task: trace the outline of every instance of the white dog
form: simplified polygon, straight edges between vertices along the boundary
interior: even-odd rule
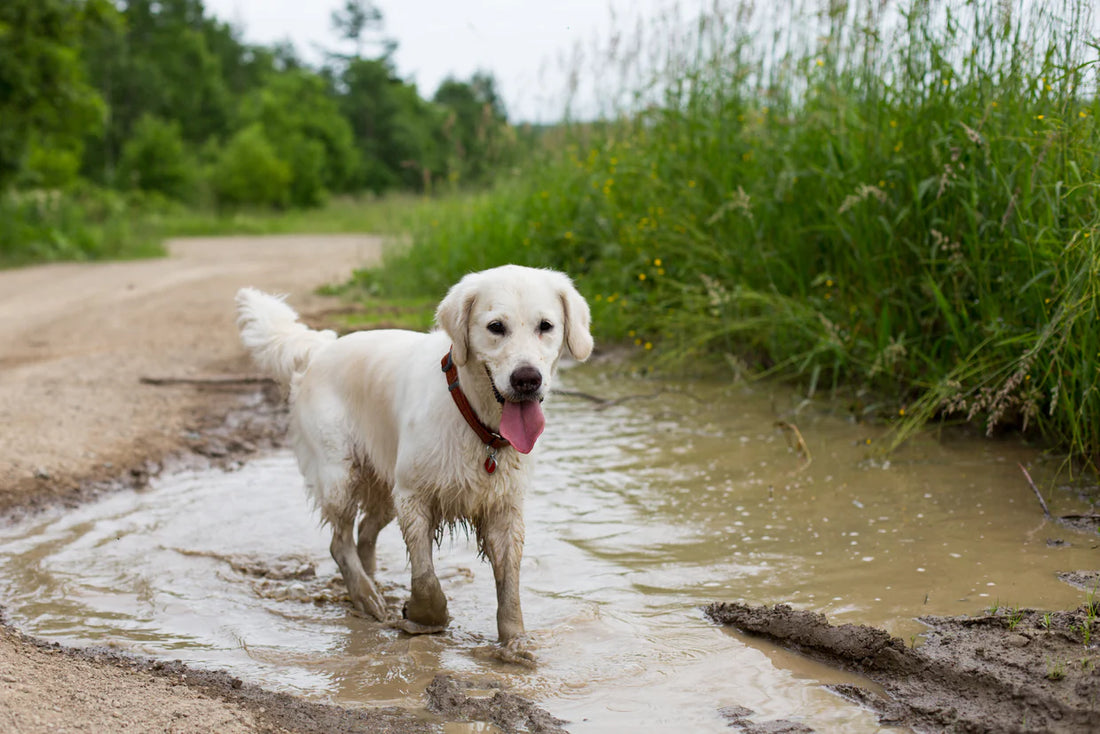
[[[440,631],[447,623],[447,604],[434,570],[432,544],[443,524],[466,523],[475,530],[480,549],[492,565],[496,583],[498,636],[502,644],[514,643],[524,632],[519,595],[519,573],[524,537],[522,506],[530,469],[528,455],[545,426],[541,406],[566,348],[576,360],[586,360],[593,349],[589,307],[564,273],[516,266],[506,266],[468,275],[450,290],[435,312],[439,330],[427,334],[400,330],[364,331],[337,338],[333,332],[309,330],[282,300],[245,287],[237,295],[241,339],[261,368],[289,387],[291,441],[309,493],[334,535],[330,547],[356,609],[412,633]],[[411,594],[400,620],[391,615],[374,582],[376,535],[396,516],[411,562]]]

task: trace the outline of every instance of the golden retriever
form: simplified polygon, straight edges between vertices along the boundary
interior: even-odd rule
[[[464,523],[475,530],[479,548],[491,563],[496,583],[498,640],[512,650],[525,631],[519,596],[519,571],[524,539],[523,500],[530,473],[529,455],[545,424],[540,402],[548,395],[560,359],[567,350],[578,362],[588,358],[593,348],[589,307],[567,276],[559,272],[509,265],[467,275],[450,289],[435,313],[438,329],[426,334],[401,330],[363,331],[338,338],[333,332],[309,330],[283,300],[246,287],[237,293],[240,336],[259,367],[289,388],[291,442],[309,494],[333,534],[330,548],[357,610],[412,633],[435,632],[447,625],[447,604],[434,569],[432,544],[442,526]],[[411,594],[400,618],[390,613],[373,579],[377,534],[397,517],[411,564]],[[459,406],[464,397],[473,415],[468,420]]]

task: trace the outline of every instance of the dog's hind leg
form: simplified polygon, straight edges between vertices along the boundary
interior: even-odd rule
[[[373,567],[369,572],[364,567],[354,533],[355,521],[359,507],[359,502],[349,481],[349,473],[341,469],[341,473],[332,473],[323,479],[328,479],[326,489],[319,494],[324,499],[321,509],[323,518],[331,527],[333,535],[329,551],[339,567],[353,605],[360,613],[371,616],[382,622],[391,621],[387,606],[372,577]],[[373,566],[373,552],[371,559]]]
[[[377,564],[375,560],[375,549],[378,539],[378,533],[394,519],[394,502],[387,489],[381,484],[373,483],[361,486],[361,501],[363,508],[363,515],[359,522],[359,540],[356,544],[356,550],[367,576],[373,578]]]
[[[361,613],[372,616],[382,622],[391,620],[385,601],[372,578],[363,567],[354,535],[354,513],[330,520],[333,531],[333,536],[330,546],[330,551],[340,570],[353,605]]]

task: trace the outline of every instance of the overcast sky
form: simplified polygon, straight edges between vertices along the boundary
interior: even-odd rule
[[[615,9],[620,29],[633,24],[626,19],[642,14],[649,16],[668,6],[671,0],[376,0],[383,14],[386,34],[399,42],[395,58],[399,75],[417,83],[422,96],[429,97],[448,74],[464,80],[480,68],[494,73],[512,121],[559,121],[563,111],[567,62],[576,43],[590,46],[595,38],[606,39],[611,31],[611,9]],[[322,58],[317,48],[350,50],[331,29],[331,12],[343,5],[342,0],[204,0],[209,13],[241,29],[246,42],[265,44],[290,39],[307,60],[315,63]],[[590,98],[582,106],[595,105]]]

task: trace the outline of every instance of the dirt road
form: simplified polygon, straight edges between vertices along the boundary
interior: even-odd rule
[[[166,259],[100,264],[60,264],[0,272],[0,425],[4,426],[0,448],[0,510],[45,495],[65,495],[92,477],[113,478],[140,460],[153,459],[178,446],[181,432],[196,418],[196,410],[207,414],[211,397],[195,392],[140,384],[142,376],[193,376],[249,370],[234,329],[233,297],[239,286],[250,285],[293,295],[295,304],[308,312],[320,299],[311,293],[316,286],[347,277],[352,268],[378,256],[380,240],[368,236],[287,237],[190,239],[168,242],[171,255]]]
[[[227,413],[239,401],[235,393],[141,384],[142,376],[192,376],[252,372],[234,333],[233,294],[243,284],[291,294],[303,312],[321,305],[314,287],[347,277],[352,268],[378,257],[381,242],[369,236],[193,239],[169,242],[169,258],[125,263],[52,265],[0,272],[0,508],[11,511],[82,498],[97,479],[113,480],[132,470],[138,476],[186,446],[195,427]],[[331,731],[421,731],[426,725],[401,712],[353,712],[296,701],[226,679],[167,666],[151,665],[102,654],[85,655],[35,643],[6,627],[0,629],[0,731],[23,732],[170,731],[174,732]]]

